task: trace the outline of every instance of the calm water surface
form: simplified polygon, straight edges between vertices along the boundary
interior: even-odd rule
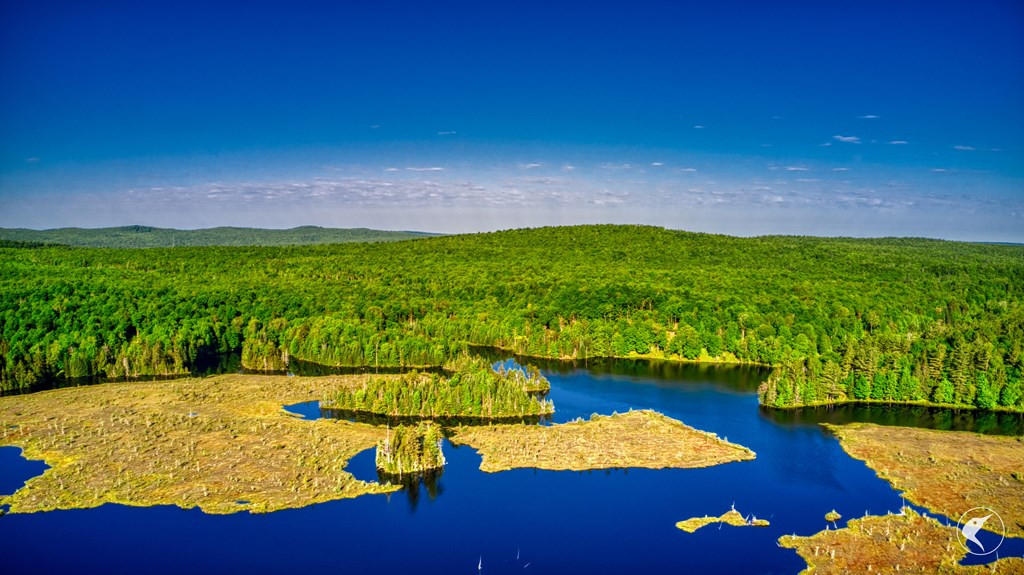
[[[472,448],[443,445],[449,463],[438,480],[388,496],[367,496],[263,515],[214,516],[170,507],[136,508],[108,505],[99,508],[0,517],[0,540],[19,543],[4,555],[4,572],[103,571],[110,573],[252,572],[259,573],[319,570],[342,573],[390,572],[474,574],[481,563],[483,573],[563,573],[648,572],[797,573],[804,565],[794,551],[777,547],[776,539],[783,534],[810,534],[825,528],[824,514],[834,508],[847,518],[899,510],[902,498],[862,463],[847,456],[835,440],[814,423],[819,420],[866,420],[959,429],[979,425],[970,415],[886,408],[834,410],[783,414],[759,411],[755,390],[764,373],[751,368],[628,362],[595,362],[580,368],[554,362],[537,362],[551,382],[557,422],[636,408],[651,408],[755,450],[756,460],[694,470],[619,470],[580,472],[517,470],[491,474],[479,471],[480,458]],[[695,516],[719,515],[731,507],[772,521],[769,528],[708,527],[688,535],[673,527],[676,521]],[[39,471],[21,469],[28,463],[0,448],[0,480],[19,482]],[[355,456],[347,468],[361,479],[375,479],[372,449]],[[1012,432],[1020,418],[987,424],[987,432]],[[999,555],[1024,554],[1020,540],[1005,542]],[[306,417],[320,416],[317,404],[292,406]]]

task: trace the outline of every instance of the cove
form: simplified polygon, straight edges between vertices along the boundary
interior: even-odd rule
[[[44,462],[24,459],[21,448],[10,446],[2,446],[0,450],[0,496],[12,494],[30,479],[43,473],[48,467]]]
[[[269,573],[313,569],[354,572],[476,573],[480,559],[485,573],[654,572],[798,573],[805,565],[794,551],[776,546],[779,535],[797,533],[805,536],[825,528],[824,513],[834,508],[846,518],[899,510],[902,497],[862,463],[844,454],[836,439],[811,421],[781,421],[758,410],[756,388],[763,375],[757,368],[644,365],[626,361],[583,366],[538,364],[553,385],[549,395],[556,403],[553,423],[647,407],[755,450],[757,459],[702,469],[565,472],[519,469],[491,474],[479,471],[480,457],[472,448],[443,445],[448,464],[435,482],[385,496],[367,496],[263,515],[240,514],[217,516],[169,507],[137,508],[109,504],[96,509],[0,516],[0,537],[19,545],[5,556],[4,572],[97,571],[124,573],[237,572]],[[690,517],[719,514],[733,506],[771,521],[770,527],[753,529],[710,526],[693,534],[682,533],[674,523]],[[372,449],[353,457],[346,468],[362,480],[375,478]],[[318,406],[308,405],[302,409],[307,417],[320,417]],[[1013,552],[1006,542],[1000,556]]]

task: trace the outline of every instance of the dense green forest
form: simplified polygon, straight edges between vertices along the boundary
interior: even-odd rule
[[[496,346],[526,355],[568,358],[640,355],[688,360],[752,362],[777,367],[761,390],[762,402],[775,407],[851,400],[918,401],[953,405],[1021,409],[1024,345],[1024,246],[988,245],[917,239],[838,239],[803,237],[736,238],[635,226],[575,226],[429,238],[405,242],[292,247],[222,247],[122,250],[55,247],[0,248],[0,382],[7,387],[27,386],[43,378],[181,373],[203,357],[241,349],[246,366],[271,369],[295,358],[331,365],[423,366],[440,364],[474,345]]]
[[[414,372],[392,377],[373,377],[362,387],[354,390],[344,389],[332,400],[320,404],[326,408],[399,417],[445,418],[454,417],[483,418],[487,419],[545,415],[553,412],[553,405],[550,401],[538,398],[529,392],[549,390],[550,384],[537,371],[528,376],[519,370],[494,370],[483,360],[476,358],[458,358],[451,376],[443,377],[437,373],[425,374]]]
[[[442,449],[442,441],[443,435],[439,426],[430,422],[424,422],[417,425],[401,425],[389,429],[385,438],[379,441],[376,450],[375,460],[377,469],[386,476],[393,476],[400,479],[405,475],[435,472],[443,468],[446,462]]]
[[[363,228],[352,229],[324,228],[316,226],[305,226],[288,229],[269,229],[228,227],[188,230],[183,230],[142,226],[125,226],[105,228],[62,228],[43,230],[36,230],[21,228],[0,228],[0,241],[8,241],[88,247],[131,248],[144,248],[190,246],[271,246],[396,241],[430,236],[435,234],[417,232],[372,230]]]

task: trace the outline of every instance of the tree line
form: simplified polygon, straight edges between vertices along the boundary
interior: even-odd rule
[[[440,237],[393,243],[282,247],[221,247],[127,250],[50,247],[0,247],[0,387],[21,387],[46,378],[184,373],[201,358],[241,351],[246,366],[273,370],[295,358],[331,365],[425,366],[442,364],[472,345],[496,346],[525,355],[558,358],[645,356],[692,361],[734,361],[775,366],[760,392],[763,403],[776,407],[857,400],[904,401],[1021,410],[1024,345],[1024,247],[925,240],[786,237],[737,238],[636,226],[575,226]]]

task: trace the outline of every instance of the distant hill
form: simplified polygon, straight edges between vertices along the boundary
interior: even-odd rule
[[[190,230],[183,230],[142,226],[125,226],[104,228],[60,228],[45,230],[36,230],[20,228],[0,228],[0,242],[22,242],[28,244],[58,244],[71,246],[121,248],[141,248],[195,246],[272,246],[366,242],[387,242],[434,236],[430,233],[403,231],[385,231],[362,228],[341,229],[305,226],[288,229],[264,229],[258,228],[224,227]]]

